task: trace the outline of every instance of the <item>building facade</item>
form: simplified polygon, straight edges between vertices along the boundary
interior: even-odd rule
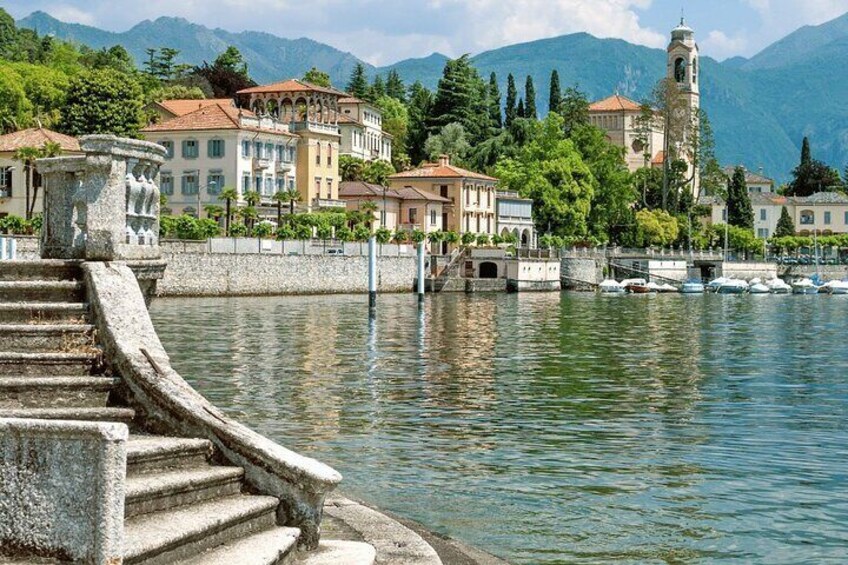
[[[378,160],[391,161],[392,157],[392,141],[391,136],[382,130],[382,113],[375,105],[352,97],[346,97],[339,100],[340,113],[339,118],[339,125],[341,137],[341,153],[361,159],[367,162]]]
[[[322,87],[300,80],[292,79],[268,85],[249,88],[238,92],[238,102],[260,116],[267,116],[287,126],[290,132],[298,135],[296,167],[297,171],[297,185],[304,208],[311,211],[323,208],[346,206],[338,197],[340,179],[338,166],[341,138],[339,123],[341,112],[340,101],[346,94],[331,88]]]
[[[427,233],[445,230],[444,225],[446,207],[450,204],[450,200],[437,194],[417,188],[405,187],[399,189],[385,188],[381,186],[362,182],[344,182],[340,188],[340,198],[345,201],[347,210],[360,210],[365,202],[373,202],[376,206],[374,228],[384,227],[394,232],[400,230],[409,232],[417,230]]]
[[[428,192],[449,200],[444,207],[442,224],[445,230],[460,233],[469,233],[495,235],[497,229],[496,206],[496,187],[497,179],[451,165],[449,156],[442,156],[438,163],[426,163],[415,169],[398,173],[389,177],[389,186],[396,190],[410,188]]]
[[[520,248],[536,248],[535,228],[532,215],[533,200],[522,198],[516,192],[497,191],[496,196],[497,220],[497,233],[503,236],[509,234],[514,235]]]
[[[594,102],[589,106],[589,118],[591,124],[605,131],[610,142],[624,149],[624,156],[629,170],[633,172],[641,168],[650,167],[657,162],[661,167],[664,148],[664,131],[661,118],[654,112],[649,116],[643,116],[643,109],[641,105],[619,94],[616,94],[605,99]]]
[[[36,214],[43,212],[43,190],[41,177],[35,167],[14,159],[15,151],[24,148],[42,148],[47,144],[58,144],[61,155],[82,154],[77,139],[48,129],[39,127],[27,129],[0,136],[0,217],[11,215],[26,217],[27,196],[26,191],[27,175],[31,177],[31,196],[36,196],[32,211]]]

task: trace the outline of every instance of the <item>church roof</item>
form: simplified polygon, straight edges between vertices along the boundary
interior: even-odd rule
[[[589,112],[633,111],[641,111],[641,105],[628,98],[625,97],[618,94],[615,94],[607,98],[592,103],[589,107]]]

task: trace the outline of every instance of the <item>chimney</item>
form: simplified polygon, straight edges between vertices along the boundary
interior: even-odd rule
[[[439,165],[442,166],[446,166],[450,165],[450,156],[446,154],[444,154],[439,156]]]

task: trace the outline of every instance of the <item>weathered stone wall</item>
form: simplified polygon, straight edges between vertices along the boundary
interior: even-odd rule
[[[38,237],[34,236],[22,236],[18,235],[12,236],[5,235],[0,237],[7,238],[14,238],[16,247],[16,256],[17,260],[36,260],[40,258],[40,246]]]
[[[102,564],[119,562],[122,557],[127,428],[125,424],[8,419],[0,421],[0,561],[14,557],[48,557],[82,563]]]
[[[756,278],[760,278],[764,280],[769,280],[777,277],[777,265],[774,263],[753,263],[755,262],[739,263],[727,262],[722,265],[722,276],[746,280],[750,280]]]
[[[778,273],[780,277],[789,278],[810,277],[815,274],[818,273],[821,278],[827,280],[842,280],[848,278],[848,266],[842,265],[821,265],[817,267],[813,265],[798,265],[794,266],[786,266],[778,268]]]
[[[604,260],[591,258],[561,258],[561,269],[562,288],[566,290],[570,290],[591,291],[603,281],[603,266]]]
[[[368,259],[364,257],[322,256],[245,255],[171,252],[166,250],[163,257],[168,265],[163,278],[158,282],[157,293],[161,296],[282,295],[368,292]],[[416,259],[412,257],[381,257],[378,261],[378,292],[410,292],[416,275]]]

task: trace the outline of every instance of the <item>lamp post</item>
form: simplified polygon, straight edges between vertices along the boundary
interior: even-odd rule
[[[201,187],[198,187],[197,196],[197,219],[200,220],[201,218],[201,203],[202,191],[211,187],[217,187],[217,182],[213,181]]]

